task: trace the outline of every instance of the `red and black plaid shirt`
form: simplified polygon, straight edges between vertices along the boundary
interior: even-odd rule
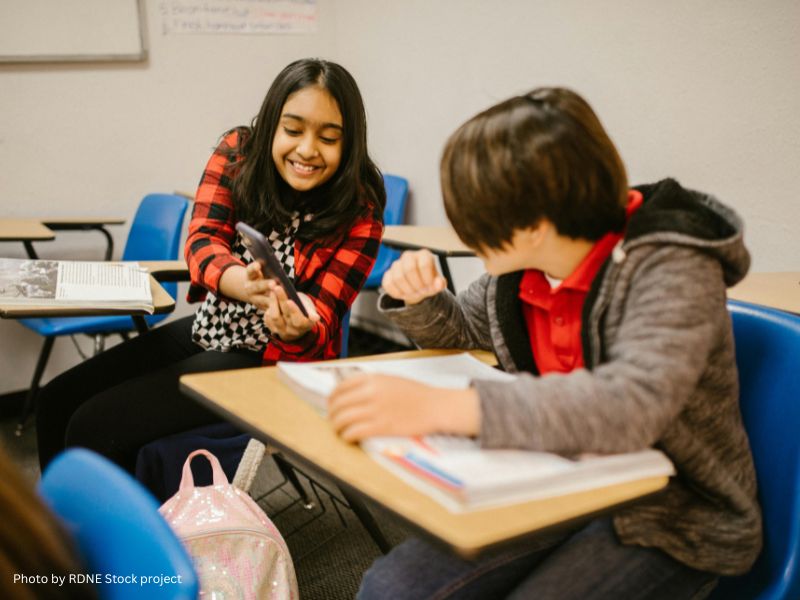
[[[312,298],[321,319],[309,333],[297,340],[290,342],[272,338],[264,350],[264,361],[271,363],[278,360],[306,361],[334,358],[339,355],[341,342],[341,321],[366,280],[374,264],[381,240],[383,223],[371,214],[355,221],[345,236],[332,245],[311,241],[296,240],[294,251],[295,287]],[[197,192],[185,248],[185,257],[190,271],[191,283],[187,298],[190,303],[203,300],[208,290],[219,296],[218,286],[222,273],[230,266],[244,264],[231,254],[231,245],[236,235],[235,227],[236,219],[231,190],[232,180],[229,164],[231,156],[230,148],[237,145],[237,133],[231,133],[219,145],[208,162]]]

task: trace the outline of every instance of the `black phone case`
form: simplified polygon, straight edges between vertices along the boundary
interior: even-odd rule
[[[245,245],[256,260],[260,261],[262,266],[262,272],[266,278],[277,280],[286,293],[288,298],[296,304],[304,315],[308,318],[308,313],[292,283],[284,271],[273,250],[265,236],[250,226],[242,222],[238,222],[235,227],[242,236]]]

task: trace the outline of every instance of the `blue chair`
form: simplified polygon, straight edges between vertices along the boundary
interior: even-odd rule
[[[158,511],[158,504],[148,492],[119,467],[97,454],[86,449],[77,448],[64,451],[46,468],[39,486],[39,492],[45,502],[61,520],[75,541],[88,573],[102,575],[97,587],[100,597],[107,600],[123,600],[138,598],[181,600],[196,599],[198,592],[198,579],[191,560],[181,542]],[[104,581],[106,575],[159,575],[176,578],[164,585],[135,583],[116,584]]]
[[[135,261],[173,260],[178,258],[183,221],[189,202],[184,196],[172,194],[149,194],[141,201],[132,224],[121,260]],[[127,340],[128,333],[135,330],[133,318],[123,315],[110,316],[19,319],[20,323],[45,338],[25,401],[22,414],[17,429],[17,436],[21,433],[24,424],[34,407],[41,379],[56,337],[83,334],[95,336],[95,354],[103,349],[104,336],[117,333]],[[165,319],[167,314],[149,316],[145,318],[150,327]],[[177,283],[163,283],[166,291],[175,299],[177,293]]]
[[[723,578],[713,597],[718,599],[785,600],[800,598],[800,391],[800,317],[772,309],[730,300],[728,304],[733,321],[737,364],[740,377],[742,414],[754,457],[764,524],[764,548],[751,571],[742,577]]]
[[[404,178],[384,173],[383,178],[387,197],[384,212],[384,225],[398,225],[404,222],[408,191],[408,181]],[[384,274],[395,260],[400,257],[400,252],[381,245],[373,267],[363,289],[377,289],[380,285]]]
[[[348,354],[349,330],[349,324],[350,320],[351,310],[348,310],[344,317],[342,321],[341,328],[341,343],[340,358],[347,358]]]

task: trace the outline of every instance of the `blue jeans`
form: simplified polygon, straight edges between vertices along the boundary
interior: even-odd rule
[[[473,562],[463,560],[445,551],[416,539],[410,539],[396,547],[387,555],[376,560],[364,576],[357,598],[361,600],[494,599],[500,598],[550,600],[624,599],[673,600],[705,598],[716,585],[716,575],[695,570],[677,561],[658,549],[622,545],[616,536],[609,517],[592,521],[583,528],[567,534],[543,536],[526,545],[523,549],[496,554]]]

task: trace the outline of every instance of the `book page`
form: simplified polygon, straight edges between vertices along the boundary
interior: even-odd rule
[[[66,301],[82,301],[91,300],[113,302],[135,302],[150,303],[152,299],[148,273],[136,264],[124,263],[71,262],[61,261],[58,267],[58,276],[56,290],[56,299]]]
[[[86,307],[121,311],[132,309],[153,313],[153,304],[149,274],[135,262],[125,263],[43,260],[35,259],[0,259],[0,303],[7,305],[53,306]]]
[[[378,373],[403,377],[436,387],[455,388],[467,388],[473,379],[490,379],[500,381],[512,381],[514,376],[494,368],[466,353],[453,355],[394,360],[352,361],[337,363],[326,362],[308,363],[297,363],[279,362],[278,367],[283,376],[291,380],[294,387],[303,387],[307,392],[327,398],[339,381],[358,373]]]
[[[2,258],[0,262],[0,301],[11,303],[17,303],[47,301],[54,299],[56,294],[58,266],[58,261],[46,260],[14,259],[8,259]]]

